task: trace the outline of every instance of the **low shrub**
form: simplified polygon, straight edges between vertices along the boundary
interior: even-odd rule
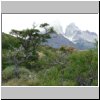
[[[14,66],[10,66],[10,67],[5,68],[2,73],[2,80],[5,81],[9,80],[10,79],[16,78],[15,75],[14,70]],[[24,79],[28,79],[30,74],[32,73],[27,69],[25,68],[19,68],[19,77]]]

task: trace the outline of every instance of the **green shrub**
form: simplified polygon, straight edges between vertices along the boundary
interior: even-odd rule
[[[19,77],[23,79],[24,80],[28,80],[30,75],[31,75],[31,73],[28,69],[24,68],[20,68],[19,71]]]
[[[11,79],[16,78],[15,75],[14,71],[14,67],[12,66],[10,67],[8,67],[3,70],[2,74],[2,78],[3,80],[7,80]],[[24,68],[19,68],[19,77],[25,79],[29,78],[29,76],[31,73],[28,69]]]
[[[62,47],[61,46],[59,50],[63,52],[66,52],[66,48],[67,47],[63,46]]]
[[[48,69],[41,71],[38,73],[38,78],[40,79],[41,85],[46,86],[53,86],[60,85],[61,84],[60,80],[61,76],[60,78],[60,73],[57,67],[57,66],[53,67],[52,67]]]
[[[67,66],[70,66],[68,70],[70,75],[68,76],[72,76],[69,78],[77,82],[78,85],[89,85],[89,86],[94,84],[95,86],[95,82],[93,82],[95,79],[98,80],[98,57],[97,53],[93,50],[89,50],[85,51],[79,51],[70,55],[69,58],[69,65]]]
[[[8,80],[12,78],[14,78],[14,67],[10,66],[12,67],[9,67],[5,68],[2,72],[2,80]]]

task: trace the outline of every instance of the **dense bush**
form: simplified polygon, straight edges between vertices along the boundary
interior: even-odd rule
[[[5,68],[2,73],[2,79],[6,81],[9,81],[7,80],[11,79],[15,78],[14,67],[12,66]],[[29,79],[29,75],[31,75],[31,73],[28,69],[24,68],[19,68],[19,77],[25,79]]]
[[[2,33],[2,48],[5,49],[13,49],[15,47],[19,47],[19,40],[13,36],[8,34]],[[13,41],[13,42],[12,43],[12,41]]]
[[[70,77],[68,78],[71,78],[78,83],[76,84],[79,85],[93,85],[93,81],[96,80],[94,81],[98,80],[98,57],[97,52],[94,51],[94,50],[91,50],[87,51],[82,51],[75,53],[73,53],[73,54],[69,56],[69,64],[70,68],[68,70],[70,74],[69,73]]]
[[[2,80],[5,81],[3,80],[8,80],[14,78],[14,67],[11,66],[6,68],[2,71]]]
[[[61,81],[60,77],[61,79],[60,74],[60,72],[57,67],[56,65],[56,67],[52,67],[46,70],[44,70],[38,73],[38,78],[40,79],[41,85],[46,86],[53,86],[60,85],[61,84],[60,80]]]

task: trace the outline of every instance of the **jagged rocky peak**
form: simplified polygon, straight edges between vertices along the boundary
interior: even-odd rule
[[[66,27],[65,34],[68,38],[72,38],[74,34],[75,36],[76,32],[79,33],[80,33],[80,29],[74,24],[76,23],[72,23],[70,24]]]
[[[66,27],[66,31],[69,30],[71,31],[69,32],[73,31],[71,32],[78,30],[76,31],[81,30],[74,24],[76,23],[72,23],[70,24]]]
[[[94,38],[95,40],[97,38],[97,34],[94,32],[90,32],[89,30],[83,31],[78,28],[75,24],[76,23],[72,23],[68,25],[65,32],[65,37],[74,42],[74,41],[78,40],[83,39],[89,42],[94,42]]]
[[[53,33],[49,35],[51,35],[51,37],[52,38],[48,39],[47,43],[44,43],[52,47],[57,48],[61,47],[63,45],[68,46],[72,46],[78,49],[86,49],[93,48],[94,46],[94,40],[97,39],[97,34],[95,32],[91,32],[88,30],[83,31],[78,28],[75,24],[76,23],[72,23],[67,26],[66,29],[65,33],[63,33],[62,26],[61,27],[60,23],[54,23],[54,28],[57,33]]]

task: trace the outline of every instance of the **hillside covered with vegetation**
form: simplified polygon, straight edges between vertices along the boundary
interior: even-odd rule
[[[50,34],[54,31],[52,27],[47,28],[49,27],[46,26],[50,26],[46,23],[40,25],[40,27],[45,29],[45,34],[39,34],[40,31],[35,26],[31,29],[26,29],[21,31],[17,30],[13,30],[8,34],[2,33],[2,85],[7,86],[97,86],[98,84],[98,45],[96,40],[95,48],[86,50],[78,50],[72,47],[68,46],[63,46],[59,48],[53,48],[47,45],[42,45],[43,42],[46,42],[47,39],[50,38]]]

